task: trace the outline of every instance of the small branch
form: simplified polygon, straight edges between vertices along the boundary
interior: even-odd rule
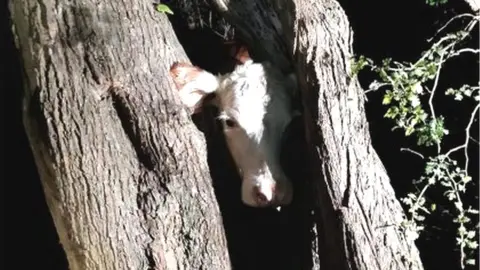
[[[432,40],[442,31],[452,22],[457,19],[465,17],[469,17],[473,19],[472,20],[477,18],[479,16],[475,16],[471,14],[465,13],[466,14],[461,14],[457,15],[452,18],[446,23],[438,30],[437,31],[428,41],[429,43]]]
[[[447,157],[451,154],[465,147],[465,145],[463,144],[461,145],[460,145],[449,150],[445,155]]]
[[[465,158],[465,173],[469,174],[468,173],[468,165],[469,161],[468,152],[468,145],[470,137],[470,129],[473,123],[476,113],[480,107],[480,104],[477,104],[477,105],[473,111],[472,116],[471,114],[470,120],[467,126],[466,131],[466,135],[464,152]]]
[[[472,137],[470,135],[470,140],[471,140],[480,145],[480,142]]]
[[[376,88],[371,88],[365,91],[364,90],[364,94],[366,94],[370,92],[379,90],[381,87],[386,86],[391,84],[388,83],[382,83],[378,84]]]
[[[477,104],[472,113],[468,124],[465,130],[466,134],[465,142],[463,144],[449,150],[445,155],[447,157],[454,152],[460,150],[460,149],[464,149],[465,161],[465,171],[467,174],[469,160],[468,153],[468,144],[471,137],[470,134],[470,130],[474,120],[476,114],[480,107],[480,104]]]
[[[456,51],[447,57],[443,62],[445,62],[449,59],[453,57],[455,57],[463,53],[471,53],[476,54],[480,53],[480,51],[479,49],[465,48]]]
[[[435,94],[436,89],[438,85],[439,77],[442,66],[442,63],[444,55],[443,52],[440,56],[440,60],[438,65],[438,69],[436,74],[434,84],[430,94],[429,101],[429,106],[432,114],[432,118],[436,121],[435,110],[434,112],[433,102],[433,98]],[[437,150],[439,154],[441,150],[440,144],[441,143],[437,142]]]
[[[463,203],[461,199],[459,191],[457,182],[455,182],[455,181],[449,172],[447,171],[448,178],[451,184],[456,197],[456,204],[455,204],[458,211],[462,214],[466,211],[464,211]],[[462,269],[464,268],[465,255],[464,250],[464,246],[460,245],[460,253],[461,259],[460,261]],[[462,241],[464,240],[464,236],[460,234],[460,237]],[[464,226],[462,222],[460,222],[460,226]]]
[[[429,51],[422,56],[412,67],[412,69],[418,67],[416,66],[420,63],[432,53],[436,51],[433,49],[435,49],[441,44],[446,41],[452,40],[453,39],[457,39],[457,37],[456,36],[448,35],[441,38],[441,39],[434,44],[432,46]],[[454,44],[456,43],[451,43]]]
[[[467,37],[469,33],[470,33],[480,17],[469,14],[461,14],[456,16],[451,19],[441,28],[435,33],[433,37],[428,40],[428,42],[432,41],[438,34],[440,32],[448,25],[454,20],[460,18],[464,17],[468,17],[472,18],[472,21],[468,23],[464,30],[465,31],[465,35],[464,36],[460,38],[454,35],[447,35],[443,37],[432,45],[431,49],[416,62],[413,66],[414,69],[421,61],[422,61],[426,58],[432,53],[433,53],[432,49],[434,49],[441,45],[442,43],[446,41],[458,39],[449,45],[454,45]]]
[[[408,148],[401,148],[400,151],[404,151],[412,153],[418,156],[423,159],[425,159],[423,155],[418,152]]]
[[[414,209],[418,209],[419,205],[419,202],[420,200],[424,195],[427,190],[431,185],[430,183],[427,183],[423,188],[418,196],[417,195],[418,200],[416,200],[414,205],[411,207]]]
[[[477,16],[473,17],[472,21],[469,23],[465,29],[468,32],[470,32],[474,27],[480,20],[480,16]]]

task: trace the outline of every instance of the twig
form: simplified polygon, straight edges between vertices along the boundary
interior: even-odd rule
[[[460,195],[457,182],[456,183],[452,176],[447,170],[446,172],[448,176],[448,179],[452,185],[453,190],[455,193],[456,198],[456,202],[455,205],[458,211],[462,214],[465,212],[462,201]],[[461,259],[460,261],[462,269],[464,268],[465,255],[464,250],[464,246],[460,244],[460,253]],[[463,241],[464,239],[464,235],[460,235],[461,240]],[[460,221],[460,226],[464,226],[463,225]]]
[[[479,109],[480,108],[480,104],[478,104],[474,109],[471,116],[468,124],[465,130],[466,132],[466,138],[464,143],[463,144],[449,150],[445,155],[447,157],[454,152],[459,150],[463,148],[464,149],[465,161],[465,171],[467,174],[469,160],[468,153],[467,154],[468,149],[468,145],[470,137],[470,130],[474,120],[476,113]]]
[[[419,209],[419,204],[420,198],[422,198],[427,190],[432,184],[428,183],[423,187],[423,188],[418,196],[417,195],[418,201],[417,199],[412,207],[412,209]],[[413,213],[412,215],[412,220],[413,218]],[[429,213],[428,210],[427,213]]]
[[[470,135],[470,140],[471,140],[480,145],[480,142],[472,137]]]
[[[477,104],[477,105],[473,111],[472,116],[471,114],[470,120],[467,126],[466,131],[466,135],[464,152],[465,158],[465,173],[468,173],[468,165],[469,161],[468,152],[468,145],[470,137],[470,129],[473,123],[475,116],[475,115],[478,110],[480,106],[480,104]]]
[[[418,152],[408,148],[401,148],[400,151],[404,151],[412,153],[422,158],[423,160],[424,158],[424,156]]]
[[[439,77],[442,66],[442,63],[444,55],[443,52],[440,56],[440,60],[438,66],[438,70],[437,70],[435,79],[433,87],[430,94],[429,101],[429,106],[432,114],[432,118],[436,121],[435,110],[434,112],[433,102],[433,98],[435,94],[436,89],[438,85]],[[438,142],[436,142],[437,146],[437,150],[439,154],[441,150],[440,143]]]
[[[465,147],[465,145],[463,144],[461,145],[460,145],[449,150],[445,155],[447,157],[454,152],[455,152]]]
[[[434,44],[432,46],[429,51],[422,56],[414,65],[413,63],[412,69],[414,68],[426,58],[432,53],[434,53],[436,48],[441,44],[446,41],[454,39],[457,39],[458,37],[450,35],[446,35],[448,36],[443,37],[438,41]],[[456,43],[451,43],[454,44]]]
[[[447,59],[444,60],[444,62],[448,60],[448,59],[459,55],[463,53],[471,53],[476,54],[480,53],[480,51],[479,49],[465,48],[456,51],[448,56]]]
[[[381,83],[377,85],[376,88],[371,88],[365,91],[364,90],[364,94],[366,94],[370,92],[375,91],[379,89],[384,86],[389,85],[389,83]]]
[[[464,17],[469,17],[473,19],[474,19],[478,16],[475,16],[471,14],[465,13],[466,14],[461,14],[457,15],[452,18],[439,29],[437,31],[428,41],[429,43],[432,40],[442,31],[452,22],[457,19]]]

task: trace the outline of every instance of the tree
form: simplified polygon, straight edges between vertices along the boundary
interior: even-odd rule
[[[26,1],[11,1],[10,5],[17,41],[25,71],[24,121],[51,212],[71,269],[133,269],[174,268],[199,269],[204,264],[226,269],[230,264],[220,215],[209,180],[204,144],[173,92],[170,81],[166,79],[169,62],[185,57],[165,16],[145,16],[154,13],[147,4],[126,3],[122,6],[117,5],[100,7],[91,1],[61,6],[48,2]]]
[[[402,210],[388,181],[388,177],[377,155],[371,146],[363,106],[363,97],[357,81],[349,77],[351,69],[348,62],[352,52],[351,44],[352,38],[347,19],[339,4],[333,1],[325,1],[321,4],[305,1],[296,1],[294,6],[285,5],[279,8],[290,10],[297,17],[282,16],[282,26],[291,35],[288,39],[296,42],[289,46],[293,53],[303,95],[307,129],[307,137],[312,150],[312,158],[316,164],[321,164],[320,169],[312,173],[317,192],[314,197],[318,198],[321,216],[319,222],[322,226],[319,239],[325,239],[320,245],[320,261],[325,264],[327,269],[346,269],[350,268],[369,269],[422,269],[416,247],[388,224],[396,224],[401,217]],[[336,245],[341,245],[336,247],[328,255],[327,251]],[[330,256],[322,258],[322,253]]]
[[[153,267],[169,267],[171,262],[181,257],[179,264],[196,269],[201,264],[226,269],[229,261],[219,213],[210,184],[202,141],[180,105],[166,76],[170,61],[185,58],[164,15],[153,15],[148,6],[131,5],[96,8],[91,5],[63,8],[63,12],[55,14],[56,7],[28,2],[12,2],[13,15],[26,73],[26,125],[55,221],[72,268],[86,268],[115,262],[119,268],[149,264]],[[403,214],[382,164],[371,145],[363,104],[364,96],[356,78],[351,77],[352,35],[346,16],[336,1],[289,1],[272,3],[260,1],[251,6],[240,1],[214,1],[215,6],[239,31],[253,50],[257,59],[268,59],[286,70],[295,68],[299,79],[309,157],[309,172],[305,190],[313,190],[297,209],[305,216],[313,210],[313,229],[317,234],[310,244],[316,250],[310,251],[310,268],[335,269],[422,269],[416,247],[392,225],[400,222]],[[103,241],[120,217],[126,223],[124,231],[109,241]],[[138,235],[126,245],[123,237]],[[114,259],[124,252],[126,261]],[[86,228],[78,227],[86,219]],[[28,33],[35,34],[33,39],[28,39]],[[159,88],[157,81],[165,82]],[[65,20],[58,24],[57,17]],[[172,142],[177,135],[181,140]],[[93,257],[101,253],[103,258]]]

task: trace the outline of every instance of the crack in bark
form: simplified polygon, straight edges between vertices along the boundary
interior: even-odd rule
[[[91,61],[91,57],[89,54],[85,53],[83,60],[84,60],[86,64],[86,68],[84,70],[84,74],[86,77],[87,70],[88,70],[92,78],[97,84],[101,84],[100,79],[100,77],[97,66],[95,65],[93,61]]]
[[[348,259],[347,266],[348,269],[353,270],[358,270],[358,269],[354,263],[349,263],[354,261],[358,257],[356,253],[357,253],[355,247],[352,243],[352,239],[353,237],[351,232],[349,231],[344,223],[342,227],[344,240],[345,250],[346,255]],[[343,215],[342,213],[342,217],[343,219]]]
[[[146,181],[154,176],[150,170],[143,169],[138,181],[137,187],[136,202],[138,208],[144,221],[144,227],[145,233],[148,239],[145,244],[144,251],[144,255],[146,259],[147,265],[146,269],[153,270],[161,269],[160,266],[165,265],[165,259],[162,252],[152,246],[155,242],[156,238],[153,232],[157,230],[152,226],[157,218],[156,209],[152,209],[151,201],[155,199],[153,193],[152,194],[154,187],[150,186],[151,181]],[[155,181],[161,188],[157,191],[168,193],[170,192],[165,184],[161,181]],[[154,253],[159,255],[160,261],[157,261]],[[158,196],[164,199],[166,194],[165,194]]]
[[[112,99],[112,104],[118,116],[121,123],[122,127],[133,147],[137,156],[139,162],[149,170],[153,170],[155,166],[154,158],[148,151],[146,146],[144,146],[139,136],[139,129],[138,123],[135,118],[135,116],[124,97],[120,94],[118,92],[123,90],[113,86],[107,90]]]
[[[147,259],[148,264],[146,269],[149,270],[153,270],[158,269],[157,265],[154,258],[152,249],[151,244],[148,244],[144,252]]]
[[[48,26],[47,11],[46,13],[47,8],[45,4],[41,1],[39,1],[38,4],[39,4],[40,14],[40,20],[44,28],[45,27],[46,29],[50,28]]]
[[[38,141],[43,143],[46,149],[52,149],[52,145],[50,139],[50,133],[48,128],[48,124],[46,118],[44,117],[44,113],[40,99],[40,95],[41,91],[38,86],[32,91],[33,93],[30,98],[26,113],[28,114],[29,121],[30,125],[35,124],[36,134],[39,138],[38,137]],[[51,159],[51,154],[47,151],[43,154],[48,154],[49,159]]]
[[[346,175],[347,175],[346,179],[347,183],[346,187],[344,191],[342,202],[342,206],[349,208],[351,207],[351,205],[352,195],[354,191],[352,175],[352,172],[350,168],[351,160],[350,152],[348,148],[347,147],[346,156]]]

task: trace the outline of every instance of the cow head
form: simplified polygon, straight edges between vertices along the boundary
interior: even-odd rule
[[[293,196],[292,184],[285,174],[280,164],[280,155],[284,131],[294,116],[292,105],[292,95],[297,87],[294,75],[285,75],[278,69],[268,62],[254,64],[246,49],[241,47],[235,57],[239,63],[230,74],[216,76],[191,64],[181,63],[173,64],[170,71],[179,92],[180,98],[185,105],[199,112],[204,97],[209,94],[215,94],[214,102],[219,108],[219,117],[223,124],[224,132],[229,150],[235,162],[242,180],[241,198],[245,204],[254,207],[280,206],[290,204]]]

